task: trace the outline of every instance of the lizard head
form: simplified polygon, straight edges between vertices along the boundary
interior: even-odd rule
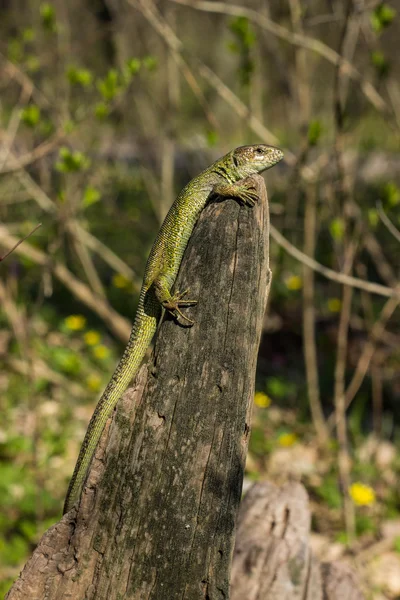
[[[232,151],[231,156],[234,166],[237,171],[240,178],[242,178],[259,173],[277,164],[283,157],[283,152],[276,147],[263,144],[256,144],[258,145],[241,146]]]

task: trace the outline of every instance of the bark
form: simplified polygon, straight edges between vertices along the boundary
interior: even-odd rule
[[[193,328],[183,328],[167,318],[159,329],[154,353],[148,364],[141,369],[133,385],[118,404],[114,419],[102,436],[78,510],[73,510],[47,532],[8,595],[8,600],[44,600],[82,599],[188,600],[229,598],[230,570],[238,505],[240,501],[244,466],[249,436],[257,354],[270,279],[268,260],[268,211],[266,191],[262,178],[254,177],[261,200],[254,209],[239,206],[234,200],[212,203],[203,211],[186,251],[176,285],[179,290],[190,288],[190,295],[200,302],[186,313],[196,320]]]
[[[364,596],[360,590],[356,576],[348,566],[342,563],[320,563],[311,552],[309,544],[310,516],[307,494],[303,486],[298,483],[288,483],[281,488],[267,482],[254,485],[245,496],[240,510],[232,573],[231,600],[363,600]]]

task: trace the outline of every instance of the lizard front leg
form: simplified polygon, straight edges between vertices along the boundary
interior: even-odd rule
[[[192,300],[184,299],[189,290],[180,293],[176,291],[172,296],[170,292],[168,278],[162,275],[158,275],[153,282],[156,297],[164,309],[168,310],[176,319],[178,315],[183,319],[189,323],[189,325],[193,325],[194,321],[184,315],[180,309],[182,307],[189,307],[197,304],[197,300]]]
[[[239,199],[244,204],[253,208],[258,199],[258,195],[253,182],[252,178],[245,178],[233,184],[225,183],[216,184],[213,189],[213,194],[228,198],[226,197]]]

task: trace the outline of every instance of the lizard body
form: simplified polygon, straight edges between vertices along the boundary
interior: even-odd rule
[[[150,344],[162,315],[163,308],[191,323],[189,319],[182,314],[180,307],[194,305],[195,301],[184,299],[186,292],[171,294],[171,289],[176,278],[182,257],[198,217],[211,196],[234,197],[252,207],[258,198],[251,183],[246,178],[254,174],[259,173],[273,166],[282,159],[283,153],[275,147],[260,144],[253,146],[242,146],[232,151],[214,163],[187,184],[173,203],[160,229],[152,248],[147,262],[137,310],[128,343],[111,379],[100,399],[90,421],[69,486],[64,506],[64,513],[68,512],[77,502],[94,452],[106,422],[119,399],[138,370],[147,349]]]

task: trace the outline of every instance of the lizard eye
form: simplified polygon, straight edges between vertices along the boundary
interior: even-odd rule
[[[258,147],[258,148],[255,149],[255,151],[256,153],[261,155],[262,153],[263,155],[263,149]]]

